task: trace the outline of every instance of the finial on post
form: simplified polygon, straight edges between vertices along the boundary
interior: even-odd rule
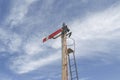
[[[69,32],[70,30],[64,22],[63,24],[63,28],[62,26],[63,31],[62,34]]]

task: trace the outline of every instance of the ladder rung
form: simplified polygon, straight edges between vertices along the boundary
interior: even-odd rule
[[[71,64],[73,65],[69,65],[71,66],[75,66],[75,64]]]
[[[73,68],[75,71],[75,66],[72,66],[70,67],[72,71]]]
[[[71,72],[76,71],[76,69],[75,68],[71,68]]]
[[[76,76],[71,79],[73,79],[77,78],[77,76]]]
[[[70,71],[73,73],[77,71],[75,70]]]
[[[69,56],[69,59],[74,59],[74,56]]]
[[[74,60],[74,58],[70,58],[70,60]]]
[[[74,66],[75,65],[74,61],[73,63],[70,63],[70,66]]]
[[[70,59],[70,62],[75,62],[74,59]]]

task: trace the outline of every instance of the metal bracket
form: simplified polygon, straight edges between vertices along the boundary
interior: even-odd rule
[[[70,30],[64,22],[63,25],[62,30],[63,28],[62,34],[64,34],[70,31]]]
[[[73,32],[69,32],[66,36],[71,37],[72,33]]]

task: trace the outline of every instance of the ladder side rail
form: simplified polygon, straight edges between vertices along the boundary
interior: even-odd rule
[[[70,55],[68,53],[69,64],[69,68],[70,72],[69,70],[70,74],[70,80],[72,80],[72,76],[71,65],[70,59]]]
[[[78,77],[78,73],[76,61],[75,54],[75,40],[73,38],[69,38],[73,40],[74,48],[73,56],[75,65],[76,74],[77,80],[80,79]]]
[[[77,66],[76,62],[75,53],[73,52],[74,61],[76,73],[77,80],[78,80],[78,75]]]

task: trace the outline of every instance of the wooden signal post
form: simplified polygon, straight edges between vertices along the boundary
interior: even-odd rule
[[[68,61],[67,48],[67,44],[66,40],[67,32],[69,32],[69,30],[65,24],[63,24],[62,30],[63,28],[61,36],[62,48],[62,80],[68,80]]]
[[[59,29],[53,33],[51,34],[47,37],[43,39],[43,42],[45,42],[50,39],[53,38],[51,39],[55,39],[61,36],[62,50],[62,80],[68,80],[68,54],[69,56],[68,52],[69,54],[71,49],[67,49],[67,41],[66,41],[68,34],[70,37],[71,33],[67,33],[70,31],[67,26],[68,25],[63,24],[62,28],[60,29]],[[72,77],[71,80],[73,80]],[[58,36],[58,34],[59,34],[59,35]],[[57,35],[57,36],[56,37],[56,35]],[[78,79],[77,78],[77,80],[78,80]]]

